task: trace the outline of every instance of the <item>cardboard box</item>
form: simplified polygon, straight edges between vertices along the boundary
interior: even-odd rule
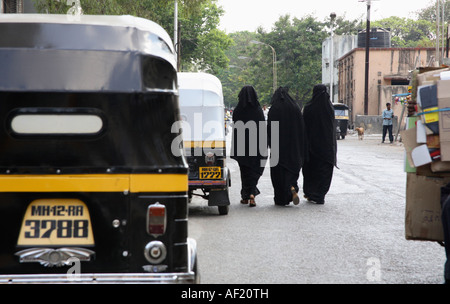
[[[433,134],[439,134],[439,112],[437,112],[438,108],[437,85],[433,83],[433,85],[418,86],[417,101],[419,106],[421,110],[424,114],[421,117],[422,122],[431,130]]]
[[[413,173],[407,173],[406,205],[405,224],[405,237],[409,240],[436,241],[444,241],[441,217],[441,206],[440,202],[441,194],[441,187],[447,185],[450,181],[450,177],[444,177],[446,178],[420,176]]]
[[[410,156],[410,152],[409,155],[405,149],[404,166],[404,171],[408,173],[415,173],[416,169],[413,164]],[[412,116],[414,117],[407,117],[406,120],[406,130],[399,132],[401,133],[402,142],[404,143],[405,142],[405,137],[404,139],[405,134],[402,133],[406,131],[407,130],[411,129],[415,129],[416,127],[415,125],[418,120],[417,116]],[[410,135],[414,137],[414,134]],[[409,137],[407,140],[411,140]],[[404,145],[404,146],[406,150],[406,145]],[[411,144],[415,145],[414,143]]]
[[[433,148],[437,149],[440,148],[440,139],[439,135],[434,135],[434,134],[432,135],[426,135],[426,143],[427,147],[431,149]]]
[[[417,127],[413,127],[408,129],[407,129],[400,132],[405,150],[405,172],[410,173],[414,173],[421,176],[438,177],[450,177],[450,162],[438,161],[434,161],[424,164],[418,166],[413,152],[420,146],[422,146],[422,144],[417,143],[416,138]],[[423,153],[429,154],[429,152],[424,150]]]
[[[415,167],[411,154],[413,149],[417,147],[418,145],[416,141],[416,127],[400,131],[401,136],[404,146],[406,154],[406,158],[410,167],[415,168]]]
[[[437,173],[443,173],[440,175],[448,175],[446,174],[450,173],[450,162],[437,161],[433,161],[435,162],[432,162],[431,167],[432,172]]]
[[[441,151],[441,161],[450,161],[450,111],[440,111],[439,114],[439,132]],[[450,108],[450,80],[441,80],[437,82],[437,90],[438,106],[440,110]]]
[[[435,84],[439,79],[440,81],[440,73],[442,72],[449,71],[450,69],[448,68],[440,68],[434,69],[436,68],[430,68],[430,70],[421,73],[417,75],[417,81],[419,86],[426,85],[430,85]]]
[[[432,161],[428,148],[426,144],[420,144],[416,142],[417,134],[416,136],[417,130],[416,126],[413,128],[401,131],[402,140],[404,144],[407,159],[410,166],[415,168],[420,167],[427,164],[430,164]]]

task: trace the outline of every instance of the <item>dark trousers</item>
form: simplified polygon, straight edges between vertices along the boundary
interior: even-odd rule
[[[383,129],[382,142],[386,141],[385,140],[386,134],[388,130],[389,132],[389,139],[391,143],[393,142],[392,125],[383,125]]]

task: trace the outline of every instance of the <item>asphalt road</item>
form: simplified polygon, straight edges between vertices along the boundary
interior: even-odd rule
[[[338,169],[335,169],[332,184],[324,205],[314,205],[302,199],[297,206],[278,207],[273,204],[273,191],[270,178],[270,169],[266,168],[258,186],[261,192],[257,199],[257,207],[253,208],[240,204],[240,178],[237,163],[230,159],[227,163],[232,175],[231,200],[230,213],[225,216],[218,215],[217,207],[208,207],[207,202],[195,197],[189,208],[189,236],[197,240],[198,248],[198,260],[202,283],[217,284],[414,284],[441,284],[443,280],[443,267],[446,259],[444,248],[434,242],[410,241],[405,239],[404,231],[406,175],[403,170],[404,162],[404,149],[401,143],[391,144],[381,144],[380,136],[367,136],[360,142],[355,135],[350,135],[338,142]],[[301,176],[299,182],[300,189],[303,181]]]

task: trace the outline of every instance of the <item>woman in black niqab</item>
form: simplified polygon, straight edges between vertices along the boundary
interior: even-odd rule
[[[299,189],[297,182],[299,177],[300,171],[304,163],[306,154],[306,138],[303,117],[299,106],[288,93],[286,88],[281,88],[277,89],[272,97],[271,106],[268,116],[268,143],[271,150],[271,166],[270,171],[271,179],[274,190],[274,204],[283,206],[287,205],[292,201],[296,204],[300,203],[297,193]],[[274,132],[275,124],[273,123],[278,123],[279,133]],[[278,148],[276,145],[276,140],[273,136],[278,136]],[[278,152],[278,158],[273,154]]]
[[[260,150],[259,140],[260,136],[260,132],[265,132],[265,118],[255,90],[252,86],[244,86],[241,90],[238,96],[239,102],[233,112],[233,128],[231,154],[231,158],[236,160],[239,165],[242,185],[241,192],[241,204],[249,204],[250,208],[256,206],[255,198],[260,192],[257,186],[259,179],[263,173],[265,163],[264,161],[267,157]],[[238,133],[245,134],[244,137],[238,136]],[[264,130],[260,129],[264,126]],[[251,132],[249,128],[253,128]],[[245,124],[246,128],[243,128]]]
[[[303,113],[307,133],[309,150],[308,153],[308,161],[305,163],[302,171],[303,175],[303,186],[304,196],[310,201],[319,204],[324,204],[326,195],[330,187],[334,168],[336,164],[337,144],[336,137],[334,109],[325,85],[320,84],[313,87],[313,99],[304,106]]]

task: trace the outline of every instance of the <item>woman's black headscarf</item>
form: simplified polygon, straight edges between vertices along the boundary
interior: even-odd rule
[[[271,103],[271,107],[268,114],[268,141],[273,153],[274,148],[279,148],[279,164],[287,170],[291,171],[297,174],[303,165],[305,160],[307,148],[305,129],[303,117],[299,106],[288,93],[286,89],[281,87],[277,89],[272,97]],[[272,126],[273,122],[279,122],[279,134],[272,134]],[[278,136],[279,142],[279,147],[272,147],[272,143],[274,143],[272,136]]]
[[[336,154],[337,150],[336,133],[334,108],[331,102],[326,86],[320,84],[314,86],[312,100],[310,101],[304,106],[303,113],[309,145],[309,152],[329,163],[336,165]]]

